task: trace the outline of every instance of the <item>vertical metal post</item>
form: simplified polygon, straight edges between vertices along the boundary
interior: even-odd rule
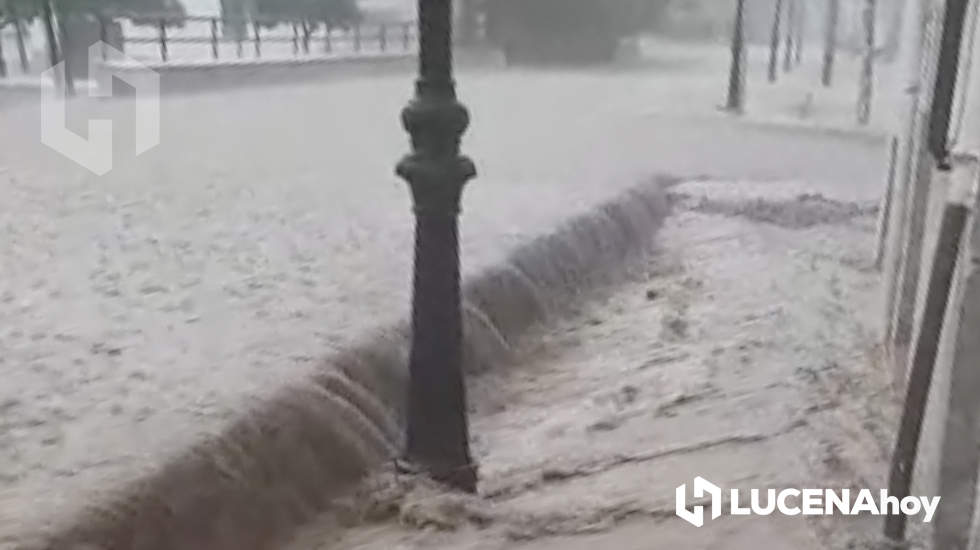
[[[870,121],[873,90],[873,76],[876,40],[875,22],[877,4],[876,0],[865,0],[863,15],[865,46],[861,73],[857,111],[857,120],[860,125],[867,125]]]
[[[382,23],[379,27],[378,35],[379,43],[379,49],[382,53],[386,52],[387,48],[387,30],[386,25]]]
[[[833,69],[836,54],[837,42],[837,31],[839,19],[840,0],[828,0],[828,7],[826,25],[822,75],[821,79],[823,86],[830,87],[832,83]]]
[[[301,23],[302,24],[303,38],[303,53],[307,55],[310,53],[310,42],[311,26],[308,20],[304,19]]]
[[[210,23],[212,54],[213,59],[219,59],[219,44],[218,25],[218,21],[216,18],[212,18]]]
[[[745,57],[744,36],[744,16],[745,0],[736,0],[736,6],[733,29],[731,49],[731,60],[726,108],[730,112],[741,114],[744,110]]]
[[[330,21],[324,21],[325,34],[324,41],[324,49],[325,53],[331,53],[332,49],[332,42],[331,38],[332,28]]]
[[[402,112],[402,122],[411,137],[413,151],[398,163],[396,171],[411,187],[416,220],[414,276],[412,308],[412,343],[410,352],[406,445],[402,464],[462,491],[476,492],[477,470],[469,450],[465,392],[462,368],[462,340],[458,229],[458,215],[463,186],[477,174],[473,162],[460,154],[459,143],[469,123],[468,110],[457,100],[452,71],[452,0],[419,0],[419,74],[415,87],[415,96]]]
[[[292,45],[293,55],[297,56],[299,52],[299,33],[297,24],[294,20],[291,24],[293,34],[292,37]]]
[[[164,63],[168,61],[168,48],[167,41],[166,22],[164,19],[160,19],[158,26],[159,32],[159,38],[161,59]]]
[[[796,23],[796,10],[797,0],[788,0],[788,10],[786,18],[785,31],[785,39],[783,67],[784,72],[791,72],[794,50]]]
[[[258,21],[254,22],[253,21],[254,42],[254,49],[256,58],[261,58],[261,27]]]
[[[770,47],[770,55],[768,71],[768,78],[769,82],[775,82],[777,78],[778,57],[780,38],[780,32],[781,22],[784,0],[776,0],[771,32]]]

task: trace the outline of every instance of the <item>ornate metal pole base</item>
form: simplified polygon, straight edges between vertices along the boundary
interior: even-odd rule
[[[411,137],[413,151],[398,164],[396,172],[408,182],[412,192],[416,221],[412,327],[406,444],[402,465],[458,489],[475,493],[477,480],[477,469],[470,456],[465,391],[462,369],[462,326],[460,308],[460,280],[458,230],[459,205],[463,187],[476,173],[473,161],[459,154],[459,142],[468,125],[469,117],[465,107],[457,101],[452,76],[451,33],[451,0],[419,0],[420,70],[415,97],[403,111],[402,122]]]

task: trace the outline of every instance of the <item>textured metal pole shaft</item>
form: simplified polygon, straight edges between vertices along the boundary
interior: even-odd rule
[[[396,172],[407,181],[412,191],[416,220],[411,352],[410,357],[405,460],[435,479],[471,493],[476,489],[477,471],[470,454],[465,391],[462,369],[462,333],[458,231],[458,213],[463,186],[476,174],[473,162],[459,154],[459,142],[469,122],[467,110],[457,101],[452,74],[452,12],[450,0],[419,0],[419,77],[416,83],[416,96],[402,112],[403,124],[411,136],[413,151],[398,164]]]
[[[837,42],[837,30],[839,18],[840,0],[829,0],[828,7],[822,75],[822,82],[823,86],[828,87],[832,85],[833,69],[836,54]]]
[[[735,113],[742,113],[744,109],[744,73],[745,69],[743,61],[745,56],[744,39],[744,12],[745,0],[737,0],[732,38],[731,53],[732,57],[731,62],[727,96],[726,109]]]
[[[769,82],[775,82],[777,78],[778,58],[780,39],[780,34],[781,22],[784,0],[777,0],[772,24],[770,46],[770,55],[768,71],[768,78]]]
[[[860,83],[858,105],[857,120],[860,125],[866,125],[870,122],[873,91],[873,77],[876,36],[875,24],[876,16],[876,0],[865,0],[865,5],[863,15],[865,42],[865,50],[863,59]]]

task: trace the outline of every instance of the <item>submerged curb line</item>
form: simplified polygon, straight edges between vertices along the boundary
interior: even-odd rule
[[[315,374],[279,389],[224,429],[174,456],[161,467],[117,490],[99,503],[86,503],[48,526],[0,540],[0,548],[11,542],[17,550],[264,550],[274,548],[282,539],[323,511],[327,504],[395,454],[400,444],[410,338],[407,321],[368,335],[359,344],[326,358]],[[479,372],[510,359],[512,346],[529,327],[561,315],[581,293],[616,279],[633,258],[641,258],[670,210],[666,189],[680,180],[662,175],[562,224],[558,229],[513,250],[506,261],[468,279],[463,286],[464,360],[467,372]]]

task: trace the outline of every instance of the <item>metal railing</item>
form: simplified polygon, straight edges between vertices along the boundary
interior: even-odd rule
[[[177,60],[270,59],[316,55],[320,56],[401,53],[415,50],[416,28],[414,22],[383,23],[370,25],[355,23],[339,25],[330,22],[299,19],[290,20],[263,18],[234,19],[230,18],[191,16],[183,18],[179,27],[172,18],[140,14],[137,18],[144,26],[133,26],[123,31],[120,41],[127,54],[150,58],[155,61],[168,62]],[[98,19],[102,35],[107,37],[109,27],[132,18],[118,15],[100,15]],[[155,51],[156,56],[145,50],[146,45]],[[151,25],[146,25],[146,21],[156,21]]]

